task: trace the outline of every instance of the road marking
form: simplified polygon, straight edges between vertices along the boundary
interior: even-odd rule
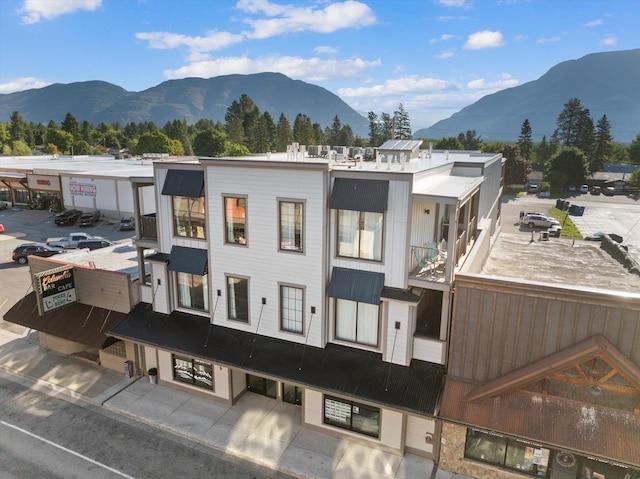
[[[0,309],[7,303],[8,299],[7,297],[2,303],[1,305],[0,303]]]
[[[46,439],[19,427],[8,423],[4,421],[0,421],[0,425],[1,424],[8,427],[39,440],[45,443],[60,449],[75,456],[85,460],[93,464],[101,467],[122,477],[130,479],[135,479],[135,478],[90,458]]]

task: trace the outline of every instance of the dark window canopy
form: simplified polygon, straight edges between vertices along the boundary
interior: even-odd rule
[[[336,178],[334,182],[330,205],[331,209],[337,209],[383,213],[387,210],[389,182],[384,180],[371,180],[340,178]]]
[[[173,245],[172,248],[167,269],[171,271],[187,273],[202,276],[207,272],[207,265],[208,261],[207,254],[207,250],[187,247],[177,246]]]
[[[329,287],[329,297],[379,305],[384,284],[385,274],[351,269],[334,267]]]
[[[187,170],[169,169],[162,190],[162,195],[190,197],[195,198],[203,196],[204,184],[204,172],[196,170]]]

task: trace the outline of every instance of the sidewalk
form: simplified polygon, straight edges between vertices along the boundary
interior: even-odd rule
[[[121,374],[82,360],[40,348],[35,331],[24,334],[0,328],[0,371],[20,379],[49,394],[73,401],[82,401],[107,408],[112,411],[246,460],[302,478],[408,479],[421,478],[451,479],[467,477],[440,470],[434,471],[435,466],[431,460],[410,454],[401,457],[359,444],[317,433],[301,427],[301,408],[251,393],[244,394],[231,408],[213,401],[149,382],[147,377],[126,378]]]

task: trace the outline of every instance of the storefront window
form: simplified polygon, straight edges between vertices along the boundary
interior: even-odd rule
[[[204,389],[213,390],[213,371],[212,364],[195,359],[185,358],[173,355],[174,380],[193,385]]]
[[[324,401],[324,423],[328,424],[377,438],[379,435],[380,409],[351,401],[334,397],[325,396]]]

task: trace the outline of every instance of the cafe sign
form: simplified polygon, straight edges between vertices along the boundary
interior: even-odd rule
[[[77,300],[73,266],[68,265],[35,274],[38,284],[38,291],[40,299],[40,307],[42,313],[46,313],[76,302]]]

